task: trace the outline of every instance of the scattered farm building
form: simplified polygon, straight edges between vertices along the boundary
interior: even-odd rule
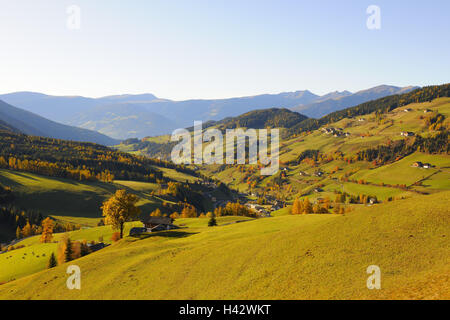
[[[178,229],[179,227],[173,224],[173,219],[169,217],[154,217],[150,216],[146,218],[141,220],[141,221],[144,225],[146,232],[151,232],[167,230]]]

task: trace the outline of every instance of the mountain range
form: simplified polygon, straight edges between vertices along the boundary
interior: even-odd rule
[[[370,89],[359,91],[353,94],[347,91],[341,92],[342,93],[336,92],[335,97],[332,94],[326,95],[330,97],[326,99],[321,98],[309,104],[297,106],[291,109],[313,118],[319,118],[332,112],[341,110],[350,107],[358,105],[358,104],[373,100],[387,96],[405,93],[418,88],[414,86],[400,87],[382,85]]]
[[[26,133],[24,134],[46,137],[69,140],[88,142],[92,142],[104,145],[115,145],[118,141],[95,131],[80,128],[62,124],[52,121],[28,111],[10,105],[0,100],[0,129],[15,132]]]
[[[256,109],[281,108],[288,108],[309,117],[318,118],[328,113],[357,105],[361,103],[389,95],[398,94],[410,91],[418,87],[399,87],[384,85],[353,93],[346,91],[336,91],[320,96],[307,90],[224,99],[175,101],[166,99],[161,99],[152,94],[127,95],[118,95],[99,98],[89,98],[78,96],[54,96],[31,92],[18,92],[0,95],[0,99],[11,105],[21,108],[51,120],[72,126],[97,131],[112,138],[121,140],[135,137],[140,138],[170,133],[177,128],[193,126],[193,120],[201,120],[205,122],[211,120],[217,121],[229,117],[233,117]],[[63,139],[69,138],[64,135]]]

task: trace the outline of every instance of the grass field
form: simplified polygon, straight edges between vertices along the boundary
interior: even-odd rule
[[[369,182],[376,183],[384,182],[390,184],[403,184],[410,185],[418,181],[426,178],[438,172],[438,170],[444,170],[448,171],[450,167],[450,156],[446,155],[429,155],[416,152],[394,163],[371,170],[362,170],[351,177],[356,180],[363,179]],[[424,163],[431,163],[434,167],[429,169],[417,168],[410,166],[415,162],[420,161]],[[434,180],[432,176],[430,180]]]
[[[324,189],[326,191],[343,191],[351,195],[355,195],[357,196],[361,194],[373,196],[376,196],[378,200],[385,200],[390,197],[406,197],[411,196],[412,193],[410,192],[395,188],[377,186],[369,185],[363,185],[355,183],[345,183],[341,184],[331,184],[327,185]]]
[[[67,277],[65,272],[67,265],[44,271],[0,286],[0,298],[17,299],[346,299],[419,298],[423,299],[450,298],[450,285],[441,279],[448,279],[450,270],[450,213],[449,209],[450,191],[358,209],[343,216],[335,215],[310,215],[294,216],[288,215],[211,228],[201,227],[166,232],[141,240],[127,238],[114,245],[73,262],[80,266],[82,273],[82,290],[68,290],[65,284]],[[367,290],[366,285],[366,267],[375,264],[382,269],[382,290]]]
[[[117,190],[122,188],[139,196],[140,200],[138,204],[143,212],[153,211],[158,205],[160,201],[151,196],[149,192],[157,189],[158,185],[151,183],[128,181],[115,181],[114,183],[92,182],[78,182],[73,180],[42,176],[30,173],[0,169],[0,183],[11,187],[16,198],[15,205],[20,208],[38,211],[45,215],[53,216],[62,221],[77,223],[84,225],[92,226],[96,224],[101,216],[101,204]]]
[[[0,255],[0,283],[23,277],[45,269],[52,251],[56,254],[57,244],[64,234],[54,234],[53,243],[42,244],[39,240],[40,236],[35,236],[22,240],[18,244],[26,246],[20,249],[14,250]],[[78,240],[97,241],[101,238],[103,243],[111,244],[111,237],[114,232],[110,226],[86,228],[66,233],[73,240]],[[209,219],[189,218],[176,220],[176,225],[194,230],[196,228],[202,228],[206,227]],[[218,217],[217,222],[218,226],[253,220],[251,218],[228,216],[226,217]],[[140,221],[134,222],[126,223],[124,233],[125,235],[129,234],[130,228],[143,225]],[[74,221],[79,222],[79,220]]]

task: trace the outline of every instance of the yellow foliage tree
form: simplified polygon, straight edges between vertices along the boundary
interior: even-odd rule
[[[120,230],[120,238],[123,238],[123,233],[124,223],[131,220],[136,217],[140,214],[140,209],[136,205],[139,199],[136,195],[127,193],[126,190],[117,190],[113,196],[103,203],[102,209],[105,220],[105,224],[111,225],[114,230]]]
[[[53,237],[53,232],[54,224],[52,220],[48,216],[47,218],[43,220],[41,224],[42,226],[42,233],[40,238],[40,242],[43,243],[48,243],[52,241]]]
[[[173,220],[174,218],[174,220],[179,218],[180,217],[178,213],[179,212],[173,212],[170,216]]]
[[[303,202],[303,206],[302,206],[303,208],[301,209],[303,209],[301,213],[306,214],[308,214],[313,213],[313,209],[312,205],[309,200],[308,198],[305,198]]]
[[[160,209],[158,207],[157,209],[153,211],[150,215],[150,216],[155,217],[162,217],[162,214]]]
[[[32,235],[32,228],[28,220],[27,223],[22,229],[22,235],[24,238],[28,237]]]
[[[300,214],[301,214],[303,210],[302,201],[301,203],[300,199],[296,198],[294,201],[291,211],[291,213],[295,215]]]
[[[181,217],[184,218],[193,218],[197,217],[197,211],[194,206],[187,204],[183,209],[181,213]]]

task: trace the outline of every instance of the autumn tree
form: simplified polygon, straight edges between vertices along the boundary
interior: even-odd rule
[[[291,213],[295,215],[303,213],[302,212],[302,205],[301,201],[297,198],[296,198],[293,203],[292,210],[291,208]]]
[[[340,214],[341,210],[341,208],[340,204],[336,204],[333,211],[335,214]]]
[[[120,230],[120,238],[123,238],[123,231],[125,222],[130,221],[136,217],[140,214],[140,209],[136,205],[139,199],[136,195],[127,193],[126,190],[117,190],[113,196],[103,203],[102,209],[103,211],[103,215],[105,218],[105,224],[111,225],[114,230]]]
[[[42,221],[42,232],[40,240],[41,243],[48,243],[52,241],[53,236],[53,232],[54,224],[52,220],[48,217]]]
[[[22,235],[20,227],[18,226],[16,230],[16,239],[21,239],[22,237]]]
[[[32,228],[28,220],[27,223],[24,227],[23,226],[22,233],[23,238],[24,238],[28,237],[32,235]]]
[[[114,242],[118,242],[116,241],[120,240],[120,233],[118,232],[114,232],[111,237],[111,240]]]
[[[158,207],[157,209],[153,211],[150,215],[150,216],[155,217],[162,217],[162,214],[160,209]]]
[[[184,218],[193,218],[197,217],[197,211],[194,206],[187,204],[186,204],[181,212],[181,217]]]
[[[313,213],[313,209],[312,205],[309,200],[308,198],[305,198],[303,202],[303,211],[300,213],[307,214]]]
[[[170,218],[174,219],[174,220],[179,218],[179,216],[178,212],[173,212],[170,216]]]

